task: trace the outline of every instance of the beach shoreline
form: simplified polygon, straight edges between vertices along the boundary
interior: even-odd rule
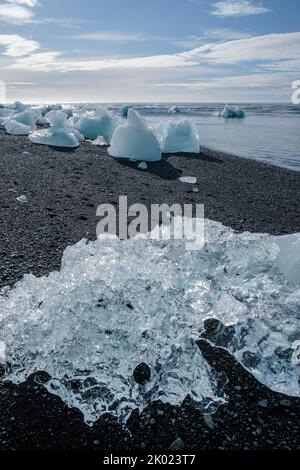
[[[61,259],[64,249],[84,238],[96,239],[96,210],[99,205],[105,203],[117,206],[119,195],[128,195],[128,204],[143,203],[148,207],[152,204],[204,204],[206,218],[221,222],[239,232],[247,231],[277,235],[300,232],[300,172],[282,168],[202,148],[199,155],[180,154],[165,155],[161,162],[149,163],[147,171],[139,170],[138,163],[109,157],[106,148],[93,145],[87,141],[71,152],[32,144],[27,137],[13,137],[0,130],[0,195],[0,247],[1,263],[0,286],[13,285],[27,273],[42,276],[60,268]],[[227,374],[229,381],[225,388],[230,402],[218,410],[209,423],[188,400],[179,408],[154,403],[138,417],[134,412],[129,424],[130,434],[109,416],[102,417],[92,429],[86,426],[78,410],[70,409],[31,378],[22,385],[0,384],[0,449],[51,449],[55,448],[74,449],[168,449],[179,436],[187,449],[300,449],[299,399],[284,396],[271,391],[259,383],[223,350],[210,346],[203,338],[198,345],[209,363]],[[179,182],[180,176],[193,176],[198,179],[195,185]],[[22,204],[15,199],[24,194],[28,202]],[[261,400],[267,400],[267,407],[260,405]]]

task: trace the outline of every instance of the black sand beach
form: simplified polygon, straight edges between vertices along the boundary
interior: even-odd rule
[[[0,286],[12,285],[28,272],[41,276],[59,268],[62,254],[65,248],[83,238],[95,239],[96,235],[96,207],[102,203],[118,204],[118,195],[127,195],[129,204],[140,202],[148,206],[153,203],[197,203],[205,205],[205,216],[240,231],[265,232],[273,234],[300,232],[300,173],[203,149],[199,155],[166,155],[162,162],[149,164],[147,171],[138,170],[136,163],[108,158],[106,149],[84,142],[76,151],[64,151],[31,144],[26,137],[11,137],[0,131],[0,225]],[[60,399],[50,394],[33,378],[18,386],[0,383],[0,449],[104,449],[191,450],[300,449],[300,399],[288,397],[272,392],[260,384],[223,350],[211,347],[204,338],[199,341],[199,347],[211,365],[227,374],[229,381],[225,388],[230,402],[220,408],[210,419],[204,418],[187,398],[180,408],[154,403],[139,416],[133,413],[129,423],[129,432],[121,428],[119,424],[109,416],[102,417],[92,429],[86,426],[79,412],[64,405]],[[179,181],[179,176],[196,176],[198,192],[193,192],[193,186]],[[27,205],[16,202],[16,196],[27,195]],[[207,338],[212,334],[215,326],[212,322],[207,327]]]

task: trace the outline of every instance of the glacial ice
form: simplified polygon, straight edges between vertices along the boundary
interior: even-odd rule
[[[181,111],[179,107],[177,106],[173,106],[171,107],[170,107],[168,111],[170,115],[171,114],[181,114]]]
[[[129,109],[128,114],[128,118],[126,122],[118,126],[112,138],[110,147],[108,151],[111,156],[119,158],[127,158],[142,161],[157,161],[161,160],[161,151],[159,143],[150,125],[133,109]]]
[[[38,278],[31,274],[27,275],[11,289],[4,289],[0,295],[0,343],[6,357],[5,378],[15,383],[23,383],[33,372],[44,371],[51,376],[44,386],[70,406],[81,410],[87,423],[91,424],[107,410],[125,422],[132,409],[143,409],[149,402],[159,399],[177,406],[189,394],[205,411],[212,411],[212,406],[224,400],[220,378],[204,359],[195,343],[204,331],[204,324],[209,318],[219,322],[219,326],[209,338],[212,342],[225,348],[260,381],[272,389],[290,395],[300,396],[299,365],[295,359],[295,345],[300,337],[300,285],[286,277],[285,266],[281,265],[281,249],[290,256],[297,250],[300,234],[283,237],[245,233],[239,234],[217,222],[205,220],[206,244],[200,251],[186,251],[184,240],[158,241],[152,240],[150,235],[124,241],[108,236],[102,236],[94,242],[81,241],[65,250],[60,271]],[[151,370],[151,379],[144,385],[138,385],[133,378],[133,371],[139,363],[147,363]]]
[[[103,107],[99,106],[95,111],[84,114],[86,115],[80,116],[74,120],[74,127],[87,139],[95,140],[99,135],[103,137],[107,140],[110,141],[115,130],[122,120]]]
[[[5,344],[4,342],[0,342],[0,364],[5,364],[6,360],[5,350],[6,348],[5,349]]]
[[[12,110],[17,113],[23,112],[28,106],[18,101],[17,101],[12,104],[7,105],[7,108]]]
[[[122,105],[121,112],[122,116],[127,118],[129,109],[133,108],[132,107],[131,105],[124,105],[123,107]]]
[[[197,180],[197,178],[196,177],[186,176],[182,176],[184,177],[180,177],[179,180],[184,183],[192,184],[196,184]]]
[[[188,119],[182,119],[178,121],[171,121],[160,123],[156,129],[157,136],[160,142],[161,148],[163,153],[182,152],[199,153],[199,145],[200,147],[198,131],[194,123],[193,123]]]
[[[37,109],[26,108],[25,110],[7,118],[5,125],[5,128],[8,134],[19,135],[27,135],[32,131],[36,130],[36,124],[41,116],[41,112]]]
[[[59,147],[69,148],[73,148],[78,147],[80,141],[84,140],[84,138],[79,131],[73,128],[67,118],[64,112],[60,111],[53,110],[47,113],[45,117],[50,124],[50,128],[39,130],[30,134],[29,138],[33,143],[52,146]]]
[[[109,143],[104,137],[100,136],[98,136],[95,140],[91,141],[92,145],[99,146],[105,146],[109,145]]]
[[[224,108],[221,114],[221,117],[226,118],[245,118],[246,116],[246,112],[241,108],[237,106],[231,106],[227,104]]]

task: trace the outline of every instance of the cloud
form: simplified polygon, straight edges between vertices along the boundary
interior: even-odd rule
[[[300,32],[293,33],[273,34],[217,43],[206,44],[186,52],[184,52],[180,55],[190,61],[204,61],[208,63],[217,65],[220,64],[236,64],[244,62],[255,62],[264,63],[279,62],[289,60],[299,60],[300,40]]]
[[[38,4],[38,0],[7,0],[8,3],[12,3],[16,4],[23,5],[30,7],[33,7],[37,5]]]
[[[247,89],[252,88],[275,88],[285,86],[291,83],[293,77],[281,74],[275,74],[271,73],[267,74],[253,73],[254,74],[242,75],[238,75],[227,77],[222,77],[208,80],[196,81],[190,80],[186,82],[173,82],[157,83],[153,86],[171,88],[181,88],[195,90],[230,88],[243,88]]]
[[[40,48],[40,44],[35,41],[27,39],[19,35],[14,34],[12,35],[0,35],[0,45],[5,46],[5,50],[4,54],[8,56],[17,58],[28,55],[34,52]]]
[[[8,67],[11,69],[35,71],[59,71],[63,72],[78,71],[96,71],[108,69],[125,68],[159,68],[182,67],[197,65],[196,63],[180,56],[181,54],[152,56],[136,58],[122,59],[108,59],[80,60],[67,60],[61,58],[62,52],[47,52],[31,54],[30,56],[18,59]]]
[[[270,10],[262,6],[256,5],[250,0],[239,0],[241,1],[233,0],[224,0],[213,4],[213,10],[211,11],[211,15],[223,18],[230,17],[237,17],[268,13]]]
[[[217,40],[226,40],[228,41],[238,39],[242,39],[249,38],[252,36],[248,33],[247,33],[240,31],[230,29],[226,28],[221,28],[216,30],[206,31],[203,35],[205,39],[209,38]]]
[[[97,41],[101,42],[102,41],[122,43],[122,42],[143,41],[147,40],[148,38],[142,34],[135,34],[125,33],[114,31],[106,31],[102,32],[98,32],[82,34],[77,35],[72,37],[74,39]]]
[[[31,10],[24,6],[13,3],[6,3],[4,4],[0,4],[0,21],[13,24],[22,24],[27,23],[32,21],[35,15]]]
[[[131,58],[101,59],[97,58],[72,60],[62,56],[62,52],[54,51],[34,53],[26,57],[17,58],[9,67],[16,70],[57,71],[67,72],[72,71],[94,71],[107,69],[126,68],[168,68],[202,66],[236,65],[245,62],[254,62],[253,67],[257,66],[261,67],[268,64],[283,64],[287,60],[291,68],[291,62],[299,63],[300,37],[300,32],[295,33],[275,34],[229,41],[204,44],[188,51],[170,54]]]

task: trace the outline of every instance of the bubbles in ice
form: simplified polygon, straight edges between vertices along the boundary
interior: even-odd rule
[[[216,327],[206,334],[212,342],[226,348],[259,380],[274,390],[300,397],[299,380],[299,365],[292,360],[295,343],[300,340],[300,283],[291,282],[280,262],[281,237],[246,233],[238,234],[218,223],[206,220],[206,243],[203,250],[188,252],[183,240],[155,241],[145,237],[124,241],[105,236],[93,242],[82,241],[66,249],[62,261],[61,271],[39,278],[29,274],[11,290],[5,290],[0,297],[0,344],[5,345],[6,367],[6,378],[16,383],[22,382],[31,374],[41,369],[51,376],[45,386],[70,406],[79,408],[89,424],[108,411],[125,420],[134,408],[142,409],[150,402],[157,399],[173,404],[180,404],[189,393],[206,411],[211,403],[220,403],[223,394],[218,387],[218,377],[204,359],[195,343],[203,332],[205,320],[214,319]],[[294,238],[284,239],[288,251],[295,249]],[[136,380],[137,367],[143,363],[142,380]]]

